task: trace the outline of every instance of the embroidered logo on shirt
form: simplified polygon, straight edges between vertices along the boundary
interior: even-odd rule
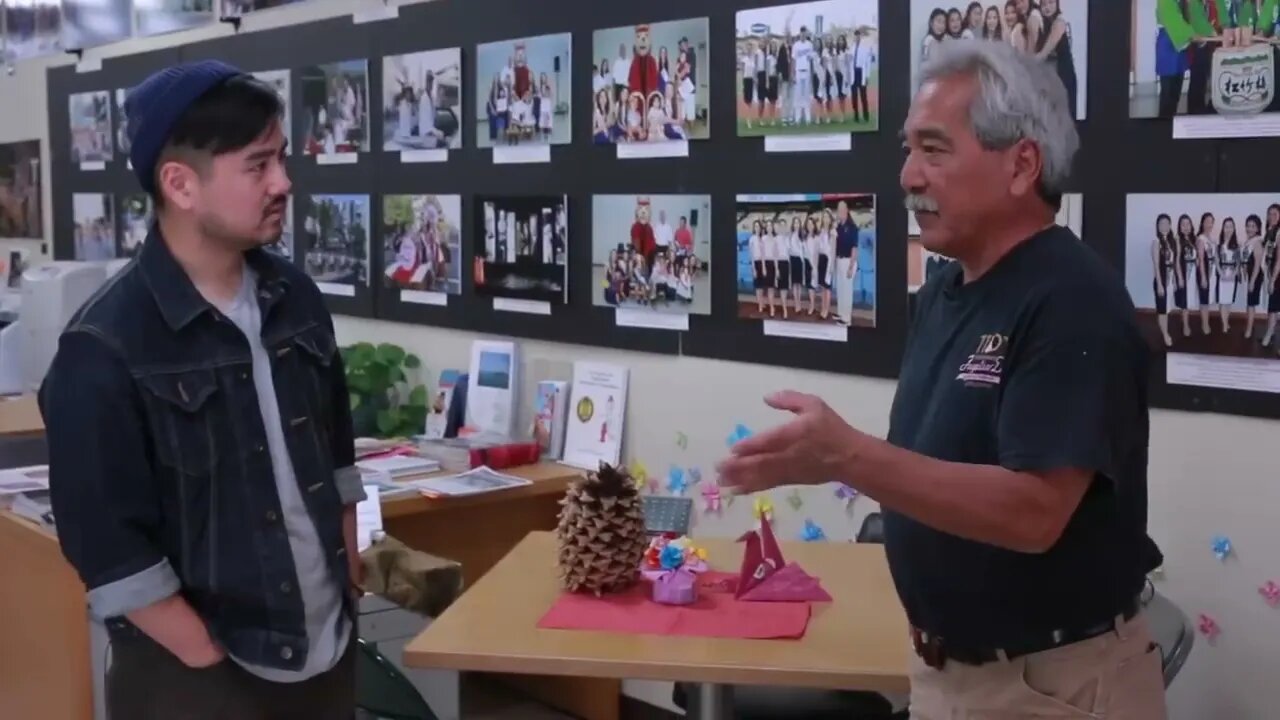
[[[1002,377],[1005,349],[1008,344],[1008,336],[996,333],[981,335],[975,350],[960,367],[956,379],[971,387],[992,387],[1000,384]]]

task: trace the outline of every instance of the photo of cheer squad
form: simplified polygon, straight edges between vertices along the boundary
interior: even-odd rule
[[[911,62],[911,86],[913,93],[917,85],[920,68],[935,47],[951,40],[978,39],[1005,42],[1053,66],[1067,91],[1069,104],[1074,108],[1076,119],[1085,119],[1087,70],[1088,0],[989,0],[985,3],[975,1],[949,6],[934,0],[911,0],[912,45]]]
[[[1169,118],[1180,115],[1244,114],[1262,112],[1280,112],[1280,95],[1275,88],[1275,71],[1280,65],[1280,0],[1133,0],[1133,37],[1130,58],[1130,117],[1152,117]]]
[[[383,198],[383,235],[385,259],[384,280],[387,287],[403,290],[455,294],[461,292],[461,195],[389,195]],[[402,301],[416,296],[401,294]]]
[[[598,30],[593,34],[593,140],[598,144],[704,139],[710,136],[709,72],[698,73],[700,56],[705,67],[708,54],[708,22],[707,17]]]
[[[757,8],[736,13],[737,101],[738,136],[793,134],[827,134],[876,131],[879,117],[878,70],[879,45],[878,0],[824,0],[812,2]]]
[[[710,195],[596,195],[593,199],[592,224],[592,281],[594,305],[646,310],[677,314],[709,314],[711,310],[710,239]]]
[[[483,44],[478,45],[475,95],[477,128],[477,145],[482,148],[507,145],[536,144],[568,144],[571,140],[572,95],[570,85],[572,35],[565,33]]]
[[[1127,199],[1125,282],[1137,308],[1142,330],[1154,349],[1245,357],[1275,357],[1280,351],[1277,323],[1280,312],[1280,194],[1132,194]]]
[[[745,319],[770,319],[833,324],[845,326],[874,327],[876,314],[876,233],[875,196],[870,194],[810,194],[806,195],[739,195],[737,199],[738,317]]]

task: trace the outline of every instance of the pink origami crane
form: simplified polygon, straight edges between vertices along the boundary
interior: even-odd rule
[[[721,494],[719,486],[714,483],[702,486],[701,493],[705,502],[705,512],[709,513],[721,511]]]
[[[1216,621],[1207,614],[1201,613],[1198,618],[1198,630],[1207,637],[1210,642],[1216,639],[1221,630]]]
[[[798,564],[785,562],[769,522],[761,520],[759,531],[751,531],[745,537],[744,556],[735,595],[737,599],[747,601],[795,602],[803,601],[832,601],[831,596],[822,588],[818,578],[807,573]]]
[[[1273,581],[1269,580],[1259,588],[1259,592],[1263,597],[1267,604],[1272,607],[1280,607],[1280,585]]]

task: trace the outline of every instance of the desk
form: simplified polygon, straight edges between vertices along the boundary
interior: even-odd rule
[[[38,435],[43,433],[44,427],[43,421],[36,397],[32,393],[0,399],[0,436],[11,436]]]
[[[405,664],[414,667],[504,673],[540,672],[563,676],[688,681],[718,688],[734,684],[780,685],[900,693],[908,692],[908,623],[893,588],[882,546],[842,543],[782,543],[783,554],[820,577],[835,602],[815,605],[807,633],[801,640],[749,640],[669,637],[538,629],[535,624],[561,593],[555,573],[557,541],[551,532],[533,532],[406,648]],[[743,546],[730,540],[701,539],[716,569],[735,570],[741,561]]]

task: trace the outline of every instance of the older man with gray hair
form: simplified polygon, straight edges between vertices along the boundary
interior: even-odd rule
[[[1079,142],[1065,90],[1050,67],[999,42],[959,41],[942,45],[925,67],[902,134],[905,157],[900,179],[926,248],[957,260],[922,287],[904,355],[886,441],[851,428],[818,397],[786,391],[765,398],[770,406],[795,413],[791,422],[736,444],[718,469],[721,483],[747,493],[804,479],[844,481],[880,502],[885,514],[886,551],[894,581],[910,622],[913,648],[911,713],[914,719],[1097,717],[1146,720],[1166,717],[1160,658],[1140,609],[1146,574],[1162,561],[1147,533],[1148,361],[1130,298],[1118,273],[1054,220]]]

